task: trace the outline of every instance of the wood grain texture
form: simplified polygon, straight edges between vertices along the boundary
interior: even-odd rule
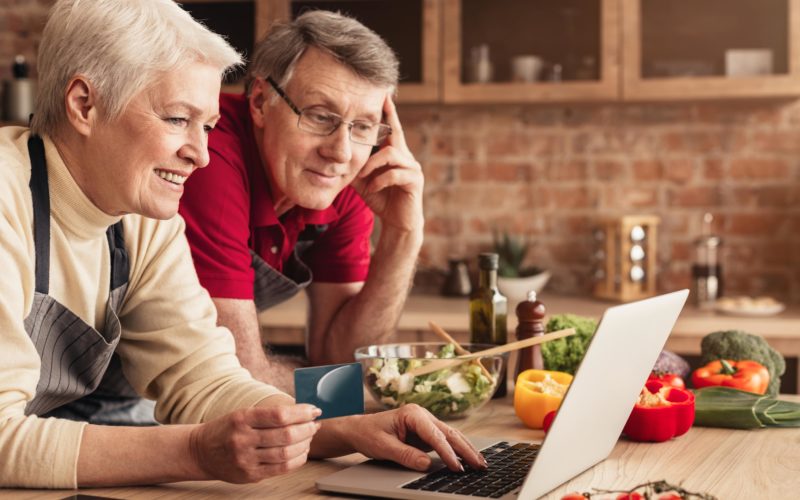
[[[687,434],[667,442],[654,444],[619,441],[608,459],[581,474],[544,497],[548,500],[557,500],[568,492],[589,491],[593,488],[612,489],[626,489],[647,481],[663,479],[692,491],[706,492],[725,500],[765,498],[795,498],[800,481],[800,429],[767,429],[747,431],[710,428],[692,428]],[[233,485],[217,481],[176,483],[149,487],[105,488],[81,490],[84,494],[130,499],[159,499],[274,498],[289,499],[347,498],[322,495],[313,485],[317,478],[364,459],[359,455],[351,455],[336,460],[312,461],[293,473],[268,479],[253,485]],[[511,390],[507,398],[493,401],[470,418],[451,422],[468,435],[535,441],[543,438],[543,432],[525,428],[513,413]],[[45,500],[62,499],[75,492],[62,490],[0,490],[0,499]],[[793,401],[800,401],[800,396],[782,396]]]

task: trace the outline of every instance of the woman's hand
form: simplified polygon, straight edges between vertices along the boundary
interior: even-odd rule
[[[433,449],[450,469],[456,471],[463,470],[459,456],[472,468],[481,469],[486,468],[486,462],[482,456],[460,431],[441,422],[426,410],[412,403],[398,409],[379,413],[332,419],[325,424],[337,427],[330,431],[342,445],[350,445],[356,451],[373,458],[391,460],[412,469],[424,471],[431,465],[431,460],[426,451]],[[320,437],[327,440],[328,429],[324,429]]]
[[[298,468],[306,462],[312,438],[321,425],[313,420],[322,413],[312,405],[303,404],[282,406],[258,407],[238,410],[202,425],[193,430],[190,437],[190,451],[194,462],[207,477],[235,483],[257,482],[267,477],[285,473]]]

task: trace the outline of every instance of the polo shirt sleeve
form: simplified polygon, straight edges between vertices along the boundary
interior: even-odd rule
[[[233,153],[233,148],[215,147],[209,145],[210,162],[208,166],[197,171],[187,180],[179,211],[186,223],[186,235],[190,245],[193,261],[200,281],[212,297],[253,300],[254,272],[251,265],[252,260],[248,243],[250,236],[249,222],[250,206],[249,183],[241,157]]]
[[[354,282],[363,282],[367,278],[370,260],[370,237],[372,232],[374,219],[372,212],[353,188],[347,187],[338,195],[333,204],[339,215],[338,219],[330,224],[327,230],[318,237],[314,244],[302,258],[310,268],[315,282],[345,283]]]

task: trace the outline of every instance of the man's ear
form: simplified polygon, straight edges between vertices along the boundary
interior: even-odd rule
[[[97,97],[96,92],[90,81],[81,75],[72,78],[68,84],[65,95],[65,101],[66,115],[69,122],[79,134],[86,136],[90,135],[94,124],[96,123],[98,111],[97,106]]]
[[[266,122],[264,110],[264,105],[269,96],[266,94],[266,86],[262,80],[256,79],[253,83],[249,98],[249,109],[254,125],[259,128],[263,128]]]

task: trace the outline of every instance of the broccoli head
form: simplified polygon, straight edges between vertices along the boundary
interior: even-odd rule
[[[784,358],[760,336],[737,330],[712,332],[703,338],[701,344],[702,363],[707,363],[719,359],[744,360],[753,360],[765,366],[769,372],[770,378],[767,394],[778,395],[780,387],[780,377],[785,372],[786,366]]]
[[[542,344],[541,350],[545,369],[565,372],[574,374],[585,353],[590,340],[597,327],[597,320],[590,318],[569,314],[553,315],[546,324],[546,331],[551,332],[568,328],[573,328],[577,331],[575,335],[558,339]]]

